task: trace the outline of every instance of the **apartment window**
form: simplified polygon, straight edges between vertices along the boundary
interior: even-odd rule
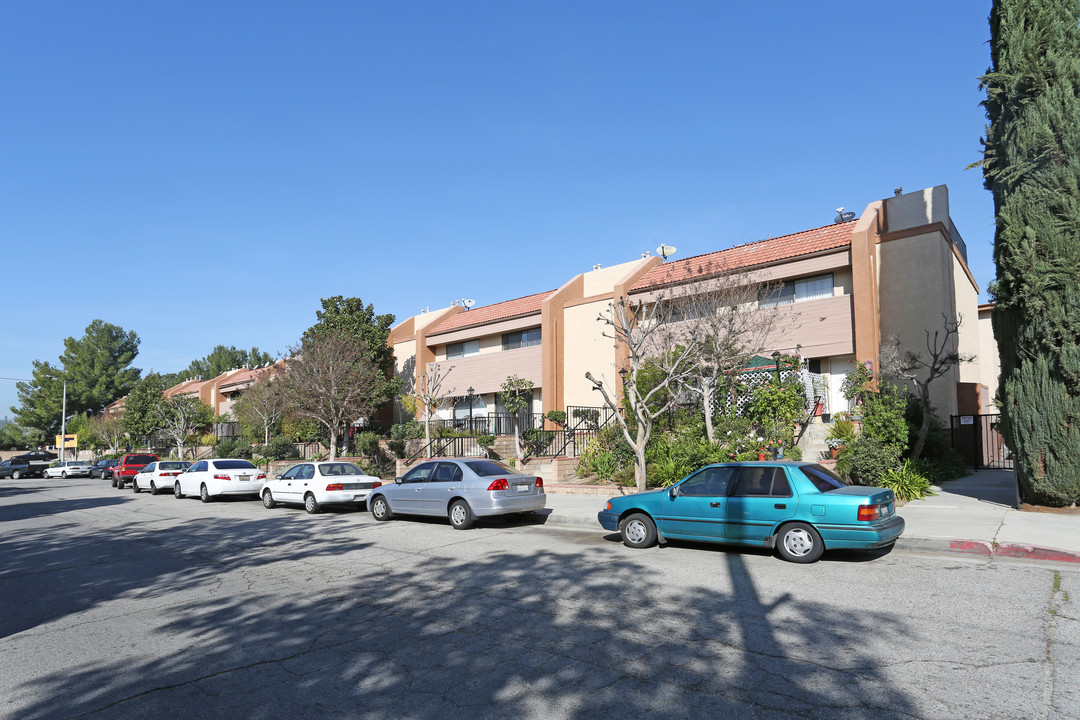
[[[763,293],[759,301],[761,308],[825,298],[833,296],[833,275],[828,274],[784,282],[767,293]]]
[[[541,345],[541,328],[535,328],[518,332],[507,333],[502,335],[502,349],[507,350],[538,345]]]
[[[446,346],[447,359],[461,358],[479,354],[479,340],[472,340],[458,343],[451,343]]]

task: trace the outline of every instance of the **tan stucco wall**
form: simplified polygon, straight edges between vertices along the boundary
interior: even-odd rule
[[[987,306],[978,311],[979,342],[978,363],[980,374],[979,382],[987,387],[992,402],[997,392],[1000,373],[1000,361],[998,348],[991,322],[992,309]]]
[[[951,247],[942,234],[936,231],[886,241],[878,245],[879,291],[881,313],[880,326],[883,347],[890,343],[893,336],[899,340],[904,349],[920,353],[927,359],[926,332],[943,331],[944,325],[943,312],[950,321],[955,320],[957,307],[954,297],[958,290]],[[941,418],[957,413],[956,384],[960,377],[955,367],[950,373],[934,381],[931,387],[931,401]]]
[[[613,292],[613,286],[644,263],[644,259],[615,265],[583,273],[583,297]]]
[[[564,397],[565,405],[599,406],[603,404],[600,394],[592,390],[592,385],[584,376],[587,371],[599,378],[603,378],[606,386],[615,387],[615,349],[613,340],[602,335],[604,326],[597,318],[610,305],[610,301],[600,301],[566,308],[564,315]]]
[[[955,299],[957,319],[962,319],[958,332],[958,349],[962,357],[974,358],[971,362],[961,363],[958,369],[960,382],[983,383],[983,374],[979,361],[982,347],[981,340],[981,329],[978,319],[978,291],[970,282],[960,259],[951,253],[954,285],[956,289]]]

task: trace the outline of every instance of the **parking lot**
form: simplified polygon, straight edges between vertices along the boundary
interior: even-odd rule
[[[266,509],[257,501],[200,502],[114,490],[105,480],[33,480],[0,482],[0,658],[0,716],[7,718],[275,718],[280,717],[409,718],[840,717],[1074,717],[1080,714],[1078,576],[1073,568],[905,553],[834,557],[807,567],[784,563],[761,551],[740,552],[687,544],[633,552],[602,531],[557,529],[509,519],[486,522],[471,531],[455,531],[443,520],[399,520],[376,524],[367,512],[345,511],[308,515],[301,509]]]

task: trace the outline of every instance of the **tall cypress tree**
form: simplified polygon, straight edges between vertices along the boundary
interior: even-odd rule
[[[989,121],[984,142],[983,167],[986,187],[993,193],[997,222],[994,249],[998,277],[990,289],[996,302],[993,325],[1001,360],[1002,429],[1016,456],[1018,481],[1027,500],[1041,504],[1066,505],[1080,501],[1080,2],[1076,0],[995,0],[990,14],[992,67],[982,81],[988,95],[985,104]]]

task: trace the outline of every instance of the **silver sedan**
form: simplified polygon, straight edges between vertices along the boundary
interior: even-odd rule
[[[367,501],[375,521],[391,520],[396,514],[411,515],[446,516],[455,529],[466,529],[475,524],[476,518],[494,515],[531,512],[545,508],[546,500],[542,477],[523,475],[500,462],[478,459],[440,459],[423,462],[390,484],[374,489]]]
[[[43,477],[47,478],[88,477],[93,466],[90,462],[75,461],[57,462],[43,471]]]

